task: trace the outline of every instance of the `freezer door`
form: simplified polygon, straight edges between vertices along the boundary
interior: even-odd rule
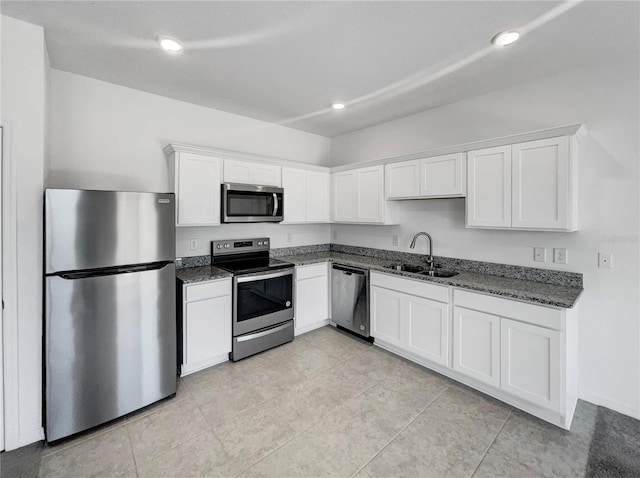
[[[45,273],[99,268],[123,265],[175,260],[175,198],[173,193],[149,193],[54,189],[45,189]]]
[[[175,265],[171,263],[159,269],[74,279],[57,276],[46,276],[45,307],[45,359],[46,433],[47,441],[53,441],[98,425],[155,402],[176,392],[176,344]]]

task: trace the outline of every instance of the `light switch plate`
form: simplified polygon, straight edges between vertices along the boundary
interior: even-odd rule
[[[534,247],[534,261],[539,262],[546,262],[546,248],[540,247]]]
[[[392,237],[392,245],[394,246],[398,246],[399,244],[399,236],[395,235],[393,236]]]
[[[601,268],[606,268],[611,269],[612,267],[612,254],[610,253],[599,253],[598,256],[598,267]]]
[[[190,250],[197,250],[198,246],[198,240],[196,239],[191,239],[190,242]]]
[[[566,248],[554,248],[553,251],[554,251],[553,262],[559,264],[567,264],[568,262],[568,252]]]

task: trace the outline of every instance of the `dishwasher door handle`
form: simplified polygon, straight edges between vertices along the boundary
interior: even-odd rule
[[[337,264],[333,264],[332,267],[333,270],[338,270],[343,272],[347,275],[356,274],[363,275],[367,276],[369,271],[368,270],[353,268],[346,266]]]

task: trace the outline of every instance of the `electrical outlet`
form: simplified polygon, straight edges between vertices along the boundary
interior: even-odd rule
[[[198,246],[198,240],[196,239],[191,239],[190,242],[190,250],[197,250]]]
[[[287,232],[287,242],[292,242],[293,235],[290,231],[288,234]]]
[[[392,237],[392,245],[394,246],[398,246],[399,244],[399,236],[395,235],[393,236]]]
[[[554,263],[563,264],[567,264],[568,262],[568,252],[566,248],[555,248],[553,249],[554,253],[553,260]]]
[[[546,249],[542,247],[534,247],[534,261],[539,262],[546,262],[547,258],[546,257]]]
[[[599,253],[598,256],[598,267],[601,268],[606,268],[611,269],[612,267],[612,254],[608,253]]]

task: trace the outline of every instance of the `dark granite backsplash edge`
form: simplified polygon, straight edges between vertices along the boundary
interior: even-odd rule
[[[434,256],[436,264],[447,270],[481,273],[507,278],[520,279],[550,284],[581,288],[583,287],[583,275],[579,273],[512,265],[438,256]],[[270,257],[279,258],[287,256],[323,252],[336,252],[377,258],[406,263],[423,263],[427,255],[371,248],[337,244],[333,243],[270,249]],[[176,269],[211,265],[210,255],[202,255],[176,259]]]

